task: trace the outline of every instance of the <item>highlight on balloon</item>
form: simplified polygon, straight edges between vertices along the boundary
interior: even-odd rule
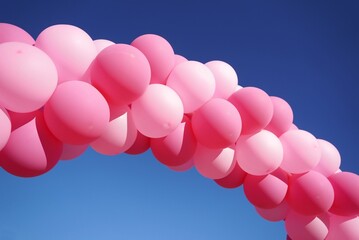
[[[269,221],[284,221],[288,239],[298,240],[307,239],[359,239],[359,177],[356,173],[340,171],[341,158],[336,146],[323,139],[318,139],[310,133],[293,125],[293,112],[288,102],[277,96],[269,96],[264,90],[251,86],[239,86],[236,72],[228,63],[218,60],[202,63],[177,54],[167,40],[155,34],[148,34],[137,37],[130,44],[118,43],[103,39],[93,40],[84,30],[72,25],[53,25],[43,30],[35,39],[22,28],[7,23],[0,23],[0,166],[10,174],[20,177],[36,177],[49,171],[62,161],[77,158],[89,147],[104,155],[140,154],[150,149],[159,162],[174,171],[185,171],[194,167],[202,177],[211,179],[219,186],[230,189],[243,186],[245,195],[261,217]]]

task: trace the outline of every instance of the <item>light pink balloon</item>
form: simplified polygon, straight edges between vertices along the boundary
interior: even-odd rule
[[[290,129],[293,123],[293,112],[289,104],[284,100],[282,98],[271,96],[271,100],[273,105],[273,116],[271,120],[265,129],[266,129],[274,133],[278,137],[282,134]]]
[[[237,110],[231,103],[224,99],[216,98],[210,100],[197,110],[192,116],[192,121],[193,131],[199,143],[207,147],[212,148],[224,148],[228,147],[232,145],[236,142],[240,135],[241,131],[241,117]]]
[[[310,133],[306,131],[302,130],[290,130],[281,135],[279,139],[283,145],[284,155],[281,167],[288,172],[297,174],[304,173],[312,169],[319,163],[321,156],[321,150],[318,142],[316,138]]]
[[[328,177],[336,173],[339,169],[341,162],[341,157],[339,152],[335,146],[326,140],[318,139],[318,141],[321,151],[321,157],[319,163],[312,169],[321,173],[325,176]]]
[[[176,66],[181,63],[186,62],[189,60],[184,57],[180,55],[176,54],[175,54],[174,58],[175,56],[175,62],[174,66]]]
[[[16,112],[30,112],[42,107],[50,97],[56,88],[57,82],[57,72],[54,64],[50,58],[42,51],[26,43],[14,42],[8,42],[6,43],[0,44],[0,99],[0,104],[7,109]]]
[[[184,107],[184,112],[189,113],[193,112],[199,108],[205,103],[212,98],[215,90],[215,80],[213,75],[209,68],[203,64],[199,62],[195,61],[189,61],[176,65],[168,77],[167,81],[167,85],[176,91],[180,97],[183,103]]]
[[[63,149],[62,153],[60,157],[60,160],[71,160],[76,158],[83,154],[88,148],[88,144],[81,145],[77,145],[63,144]]]
[[[124,152],[128,154],[135,155],[140,154],[146,152],[150,147],[150,138],[147,138],[149,137],[143,135],[141,132],[137,131],[137,136],[134,143],[132,145],[129,149]]]
[[[220,179],[225,177],[229,175],[235,165],[234,156],[234,149],[229,147],[222,149],[211,149],[198,144],[196,151],[193,157],[194,165],[198,172],[203,176],[207,178],[214,179]]]
[[[44,121],[41,112],[31,121],[14,130],[11,134],[7,144],[0,153],[0,165],[8,172],[16,176],[23,177],[34,177],[45,173],[54,167],[59,160],[62,150],[62,143],[53,136],[48,129]]]
[[[81,145],[90,143],[102,135],[108,124],[110,116],[109,106],[103,96],[90,84],[80,81],[68,81],[59,85],[50,99],[45,106],[44,111],[45,120],[51,132],[59,139],[63,142],[68,144]]]
[[[281,165],[283,158],[283,148],[281,143],[277,136],[267,130],[263,130],[251,136],[240,137],[236,145],[236,159],[239,165],[243,170],[252,175],[265,175],[270,173],[277,169]]]
[[[169,166],[167,167],[174,171],[181,172],[187,171],[191,169],[194,165],[194,163],[192,159],[189,160],[181,165],[177,166]]]
[[[327,236],[326,240],[337,240],[341,239],[350,240],[358,240],[359,238],[359,217],[357,216],[347,217],[332,215],[330,219],[330,223],[328,236]]]
[[[174,66],[175,62],[174,52],[172,47],[168,41],[162,37],[154,34],[146,34],[136,38],[131,44],[133,46],[140,50],[144,54],[148,60],[151,67],[151,83],[154,84],[154,83],[165,84],[167,78]]]
[[[272,222],[276,222],[281,221],[285,219],[288,213],[289,209],[289,207],[286,201],[285,200],[282,202],[277,206],[273,208],[266,209],[257,207],[255,208],[258,214],[263,218],[267,220]]]
[[[94,44],[96,48],[98,54],[100,52],[107,47],[115,44],[115,43],[109,40],[105,39],[96,39],[95,41],[94,39]]]
[[[290,180],[290,184],[288,193],[286,198],[290,207],[299,213],[306,215],[312,216],[317,215],[324,213],[328,211],[332,205],[334,200],[334,191],[332,186],[329,180],[323,175],[315,171],[310,171],[306,173],[298,175],[293,175]]]
[[[237,163],[235,161],[235,165],[229,174],[223,178],[213,180],[222,187],[231,189],[234,188],[240,187],[243,183],[245,178],[247,175],[247,173],[241,169]]]
[[[349,172],[339,172],[330,176],[329,179],[334,189],[334,202],[329,211],[334,214],[344,216],[355,216],[355,215],[359,216],[359,175]]]
[[[9,139],[11,131],[11,123],[10,118],[8,113],[5,108],[0,107],[0,146],[0,151],[2,150],[7,143]]]
[[[132,104],[131,109],[135,125],[140,132],[144,135],[153,138],[160,138],[165,136],[177,128],[183,117],[183,105],[181,99],[173,89],[161,84],[151,84],[147,89],[143,95]]]
[[[328,227],[322,219],[316,216],[307,216],[301,215],[293,211],[289,211],[285,221],[285,225],[287,232],[291,239],[295,240],[299,240],[303,239],[308,240],[324,240],[328,234]],[[343,237],[338,239],[344,239]]]
[[[268,125],[272,118],[273,114],[273,105],[271,100],[267,93],[262,90],[258,88],[252,87],[245,87],[238,90],[231,95],[228,99],[238,110],[241,116],[242,120],[242,134],[248,135],[258,132],[263,129]]]
[[[145,91],[150,83],[151,71],[148,61],[142,52],[130,45],[124,44],[114,44],[101,51],[96,58],[91,67],[91,76],[92,84],[103,94],[110,104],[117,105],[128,105],[141,96]]]
[[[21,28],[12,24],[6,23],[0,23],[0,43],[9,42],[20,42],[25,43],[31,45],[33,45],[35,42],[31,35]]]
[[[217,60],[212,61],[208,62],[205,65],[210,69],[213,74],[215,78],[215,82],[216,86],[215,89],[214,98],[221,98],[226,99],[230,97],[236,90],[238,82],[238,78],[236,73],[232,66],[225,62]]]
[[[86,32],[76,26],[63,24],[57,24],[59,25],[54,25],[47,28],[40,33],[36,40],[35,46],[41,49],[49,55],[54,62],[58,71],[59,79],[59,83],[71,80],[82,80],[93,59],[96,57],[97,51],[92,39]]]

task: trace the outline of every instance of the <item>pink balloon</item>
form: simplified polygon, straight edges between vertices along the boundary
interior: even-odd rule
[[[169,166],[167,167],[171,169],[171,170],[179,172],[183,172],[191,169],[194,165],[194,163],[192,159],[191,159],[181,165],[177,166]]]
[[[324,240],[328,234],[328,226],[324,223],[322,219],[316,216],[306,216],[298,214],[294,211],[290,211],[287,216],[285,221],[285,225],[287,232],[291,239],[296,240],[304,239],[307,240]],[[339,239],[344,239],[343,237]]]
[[[176,66],[181,63],[186,62],[189,60],[184,57],[180,55],[176,54],[175,55],[174,57],[175,61],[174,66]]]
[[[51,132],[64,143],[78,145],[87,144],[100,137],[105,130],[108,124],[110,116],[109,107],[103,96],[90,84],[80,81],[68,81],[59,85],[50,99],[45,106],[44,111],[45,120]]]
[[[232,66],[225,62],[217,60],[212,61],[208,62],[205,65],[210,69],[213,74],[215,78],[215,82],[216,86],[215,89],[214,98],[221,98],[226,99],[230,97],[236,90],[238,82],[238,78],[236,73]]]
[[[109,40],[103,39],[96,39],[98,40],[94,40],[94,44],[96,48],[97,52],[98,53],[99,53],[104,49],[109,46],[114,45],[115,43]]]
[[[114,44],[101,51],[96,58],[91,67],[91,77],[92,83],[105,97],[112,105],[128,105],[141,96],[147,88],[150,82],[151,70],[148,61],[142,52],[130,45],[124,44]]]
[[[133,103],[131,109],[135,125],[140,132],[146,136],[153,138],[159,138],[164,137],[177,128],[183,117],[183,105],[180,98],[173,89],[161,84],[151,84],[143,95]]]
[[[238,141],[236,145],[236,159],[239,165],[243,170],[252,175],[265,175],[270,173],[277,169],[281,165],[283,158],[283,148],[281,143],[279,139],[272,133],[266,130],[263,130],[253,135],[241,137]]]
[[[328,177],[336,173],[339,169],[341,162],[341,157],[339,152],[336,147],[326,140],[318,139],[318,141],[321,151],[321,157],[319,163],[312,169],[321,173],[325,176]]]
[[[0,44],[0,99],[0,105],[11,111],[18,112],[30,112],[42,107],[50,97],[56,88],[57,82],[57,74],[55,66],[51,59],[42,51],[28,44],[17,42],[9,42]]]
[[[150,138],[149,138],[138,131],[137,132],[137,136],[134,143],[132,145],[129,149],[124,152],[128,154],[135,155],[140,154],[146,152],[150,147]]]
[[[34,177],[45,173],[54,167],[59,160],[62,150],[62,143],[52,135],[44,122],[42,114],[40,112],[33,120],[14,130],[11,134],[7,144],[0,153],[0,165],[8,172],[16,176],[23,177]]]
[[[195,61],[188,61],[177,65],[172,71],[168,77],[167,81],[167,85],[176,91],[180,97],[183,103],[184,107],[184,112],[189,113],[193,112],[199,108],[205,103],[212,98],[215,90],[215,80],[213,75],[209,68],[203,64],[199,62]]]
[[[285,219],[288,213],[289,209],[289,207],[286,201],[282,201],[279,205],[273,208],[265,209],[256,207],[256,210],[259,215],[263,218],[267,220],[272,222],[276,222],[281,221]]]
[[[131,44],[133,46],[140,50],[146,57],[148,59],[151,69],[151,83],[154,84],[154,83],[165,84],[167,78],[174,66],[175,61],[174,52],[172,47],[168,41],[162,37],[154,34],[146,34],[141,36],[140,36],[134,40]]]
[[[31,112],[25,113],[20,113],[9,111],[7,111],[9,115],[11,122],[11,131],[13,131],[18,128],[34,119],[42,110],[40,110],[42,109]]]
[[[288,131],[291,130],[299,130],[299,128],[294,124],[292,124],[288,130]]]
[[[359,238],[359,218],[358,216],[346,217],[333,215],[330,219],[329,233],[328,234],[326,240],[336,240],[340,239],[351,240],[358,240]]]
[[[225,177],[229,175],[235,165],[234,156],[234,148],[215,149],[211,149],[198,144],[196,151],[193,157],[194,165],[198,172],[203,176],[207,178],[214,179],[220,179]]]
[[[193,156],[196,149],[197,143],[193,133],[191,124],[189,119],[185,118],[183,122],[178,125],[179,126],[166,136],[162,138],[155,138],[151,140],[151,148],[152,152],[156,159],[162,163],[167,166],[177,166],[182,165],[189,161]]]
[[[266,129],[274,133],[278,137],[282,134],[290,129],[293,123],[293,112],[289,104],[284,100],[282,98],[271,96],[271,100],[273,105],[273,116],[271,120],[265,129]]]
[[[321,150],[318,142],[316,138],[310,133],[306,131],[302,130],[290,130],[281,135],[279,139],[283,145],[284,155],[281,167],[288,172],[297,174],[304,173],[312,169],[319,163],[321,156]]]
[[[36,42],[35,41],[31,36],[31,35],[21,28],[17,26],[11,24],[5,23],[0,23],[0,43],[9,42],[20,42],[32,45]]]
[[[245,178],[247,175],[247,173],[242,170],[236,162],[233,164],[235,165],[229,174],[223,178],[213,180],[222,187],[231,189],[234,188],[240,187],[243,183]]]
[[[215,98],[210,100],[195,112],[193,113],[192,120],[193,131],[195,135],[198,142],[207,147],[212,148],[225,148],[230,146],[234,144],[237,140],[240,135],[241,131],[241,117],[237,110],[231,103],[226,100],[218,98]]]
[[[76,158],[83,154],[87,149],[88,148],[88,144],[81,145],[77,145],[63,144],[63,149],[62,153],[60,157],[60,160],[71,160]]]
[[[246,135],[255,133],[259,131],[267,126],[271,120],[273,115],[273,105],[271,100],[269,96],[262,90],[258,88],[252,87],[245,87],[238,90],[231,95],[228,100],[237,108],[242,118],[242,134]]]
[[[37,38],[35,45],[49,55],[54,62],[58,71],[59,77],[59,83],[71,80],[82,80],[86,72],[97,53],[96,48],[90,36],[83,30],[75,26],[63,24],[57,24],[49,27],[42,31]]]
[[[8,113],[5,108],[0,107],[0,146],[0,151],[2,150],[7,143],[9,139],[11,131],[11,123],[10,118]]]
[[[290,184],[287,196],[287,200],[289,205],[296,211],[304,215],[314,216],[328,211],[332,205],[334,200],[334,191],[332,186],[328,179],[323,175],[315,171],[310,171],[306,173],[298,175],[293,175],[290,180]]]
[[[359,215],[359,175],[349,172],[339,172],[330,176],[329,179],[334,189],[334,202],[329,211],[334,214],[344,216],[352,216]]]

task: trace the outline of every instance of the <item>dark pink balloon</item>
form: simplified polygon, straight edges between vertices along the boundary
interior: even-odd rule
[[[39,110],[35,111],[26,113],[20,113],[9,111],[8,110],[8,114],[9,114],[12,126],[12,131],[34,119],[39,112],[41,112],[41,110]]]
[[[7,143],[10,136],[12,126],[8,112],[4,108],[0,107],[0,146],[0,151],[6,144]]]
[[[256,207],[256,210],[259,215],[263,218],[269,221],[275,222],[284,220],[286,217],[288,213],[289,209],[289,207],[286,201],[284,201],[277,206],[276,207],[267,209],[261,208]]]
[[[82,154],[87,150],[88,146],[87,144],[81,145],[76,145],[64,144],[63,146],[63,150],[61,156],[60,155],[60,160],[70,160],[74,159],[78,157]]]
[[[30,45],[33,45],[35,42],[31,35],[21,28],[17,26],[7,23],[0,23],[0,43],[9,42],[19,42],[26,43]]]
[[[231,172],[225,177],[220,179],[216,179],[214,180],[216,183],[222,187],[231,189],[239,187],[243,184],[244,180],[247,175],[247,173],[241,169],[237,163],[235,163],[235,165]]]
[[[266,129],[270,131],[279,137],[282,134],[290,129],[293,123],[293,112],[289,104],[284,100],[282,98],[271,96],[271,100],[273,105],[273,116],[271,120],[267,126],[266,125]]]
[[[330,218],[329,232],[327,236],[326,240],[357,240],[359,239],[359,216],[346,217],[334,215],[333,214]]]
[[[124,152],[128,154],[135,155],[140,154],[146,152],[150,147],[150,143],[151,141],[149,137],[145,136],[141,133],[138,130],[137,135],[135,141],[129,149]]]
[[[174,171],[181,172],[183,172],[191,169],[194,165],[194,163],[192,159],[189,160],[181,165],[177,166],[168,166],[168,168]]]

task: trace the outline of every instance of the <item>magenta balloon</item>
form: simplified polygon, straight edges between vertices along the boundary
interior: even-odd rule
[[[248,135],[258,132],[263,129],[268,125],[272,118],[273,114],[273,105],[270,97],[262,90],[258,88],[252,87],[245,87],[238,90],[231,95],[228,100],[237,108],[242,118],[242,134]]]
[[[278,137],[290,129],[293,123],[293,112],[289,104],[284,100],[282,98],[271,96],[271,100],[273,105],[273,116],[271,120],[267,126],[266,125],[266,129],[274,133]]]
[[[149,138],[138,131],[137,130],[137,135],[135,141],[129,149],[124,152],[128,154],[135,155],[140,154],[146,152],[150,147],[150,138]]]
[[[175,63],[175,59],[174,52],[172,47],[168,41],[162,37],[154,34],[147,34],[140,36],[130,44],[138,49],[145,55],[149,62],[151,67],[151,83],[154,84],[154,83],[165,84],[167,78],[173,68]]]
[[[105,39],[96,39],[98,40],[94,40],[94,44],[96,48],[98,54],[100,52],[107,47],[115,44],[115,43],[109,40]]]
[[[59,85],[50,99],[45,106],[44,111],[45,120],[51,132],[64,143],[78,145],[87,144],[93,141],[102,135],[108,124],[110,116],[109,107],[103,96],[90,84],[80,81],[68,81]]]
[[[7,172],[20,177],[34,177],[45,173],[54,167],[59,160],[62,150],[62,143],[53,136],[48,129],[44,121],[41,112],[31,121],[14,130],[11,134],[7,144],[0,153],[0,164]]]
[[[359,218],[358,216],[346,217],[333,215],[330,219],[329,233],[328,234],[326,240],[337,240],[341,239],[350,240],[358,240],[359,238]]]
[[[180,98],[174,90],[162,84],[151,84],[143,95],[132,104],[131,109],[135,125],[140,132],[146,136],[153,138],[160,138],[165,136],[177,128],[177,126],[181,123],[183,116],[183,105]]]
[[[222,187],[231,189],[234,188],[240,187],[243,183],[245,178],[247,175],[247,173],[241,169],[237,163],[235,162],[234,166],[235,165],[229,174],[223,178],[214,180],[216,183]]]
[[[191,113],[198,109],[205,103],[212,98],[215,91],[215,80],[213,75],[209,68],[203,64],[199,62],[195,61],[188,61],[180,64],[174,67],[167,80],[167,85],[176,91],[180,97],[183,103],[185,113]]]
[[[248,174],[245,179],[243,185],[245,194],[247,198],[254,206],[259,208],[270,209],[278,206],[282,203],[285,198],[287,192],[288,186],[286,182],[274,175],[270,174],[263,176],[255,176]]]
[[[253,135],[244,137],[239,139],[236,145],[236,159],[239,165],[243,170],[252,175],[257,175],[257,176],[269,174],[275,170],[280,166],[283,159],[283,148],[281,143],[279,139],[272,133],[266,130],[263,130]]]
[[[35,42],[31,35],[21,28],[17,26],[11,24],[5,23],[0,23],[0,43],[9,42],[20,42],[25,43],[31,45],[33,45]]]
[[[183,172],[191,169],[194,165],[193,160],[191,159],[181,165],[177,166],[169,166],[167,167],[171,169],[171,170],[179,172]]]
[[[316,216],[306,216],[298,214],[294,211],[290,211],[287,216],[285,220],[285,225],[287,232],[291,239],[295,240],[299,240],[303,239],[308,240],[324,240],[328,234],[328,226],[324,223],[322,219]],[[342,237],[337,239],[343,239]]]
[[[0,107],[0,146],[0,152],[7,143],[9,139],[11,131],[11,123],[10,118],[8,113],[5,108]]]
[[[193,113],[192,120],[193,131],[195,135],[198,142],[207,147],[212,148],[224,148],[228,147],[232,145],[236,142],[240,135],[241,131],[241,119],[240,115],[235,107],[231,103],[226,100],[218,98],[215,98],[210,100],[206,103],[199,109]]]
[[[281,221],[285,219],[288,213],[289,209],[289,207],[286,201],[285,200],[282,202],[277,206],[276,207],[267,209],[261,208],[256,207],[256,210],[259,215],[263,218],[267,220],[272,222],[276,222]]]
[[[236,90],[238,82],[238,78],[236,73],[232,66],[225,62],[217,60],[212,61],[208,62],[205,65],[210,69],[213,74],[215,78],[215,92],[213,97],[216,98],[221,98],[226,99],[230,97]]]
[[[283,146],[284,154],[283,160],[281,166],[283,169],[290,173],[298,174],[307,172],[315,167],[319,163],[321,156],[321,150],[318,142],[316,138],[310,133],[306,131],[302,130],[290,130],[281,135],[279,138]]]
[[[63,149],[62,153],[60,157],[60,160],[71,160],[76,158],[83,154],[87,149],[88,148],[88,144],[81,145],[77,145],[63,144]]]
[[[92,83],[105,97],[112,105],[128,105],[141,96],[145,91],[150,83],[151,71],[149,63],[144,54],[134,47],[126,44],[114,44],[101,51],[96,58],[91,67],[91,77]]]
[[[225,177],[229,175],[235,165],[234,156],[234,148],[215,149],[211,149],[198,144],[196,151],[193,157],[194,165],[198,172],[203,176],[207,178],[214,179],[220,179]]]
[[[17,42],[8,42],[6,43],[0,44],[0,99],[0,105],[11,111],[18,112],[30,112],[42,107],[50,97],[56,88],[57,82],[57,72],[54,64],[50,58],[41,50],[28,44]]]
[[[329,211],[334,214],[344,216],[352,216],[359,215],[359,175],[349,172],[339,172],[329,177],[329,181],[330,181],[334,189],[334,202]]]
[[[336,147],[326,140],[318,139],[318,141],[321,151],[321,157],[319,163],[312,169],[321,173],[325,176],[328,177],[336,173],[339,169],[341,162],[341,157],[339,152]]]
[[[175,54],[174,58],[175,60],[174,66],[176,66],[181,63],[186,62],[189,60],[184,57],[180,55]]]
[[[57,24],[59,25],[54,25],[47,28],[40,33],[36,40],[35,46],[41,49],[49,55],[54,62],[57,68],[59,76],[59,83],[71,80],[81,80],[85,74],[91,63],[98,53],[92,39],[85,31],[75,26],[63,24]]]
[[[288,189],[287,200],[289,205],[296,211],[304,215],[309,215],[314,216],[328,211],[332,205],[334,200],[334,191],[332,186],[328,179],[323,175],[315,171],[310,171],[306,173],[298,175],[293,175],[290,180],[289,191]]]

